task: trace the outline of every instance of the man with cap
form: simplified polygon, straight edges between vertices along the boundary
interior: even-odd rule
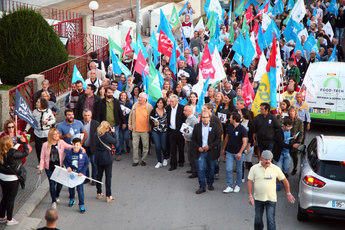
[[[288,60],[288,64],[285,69],[285,78],[288,79],[291,77],[294,77],[297,81],[298,85],[300,81],[300,74],[301,76],[299,68],[294,64],[295,62],[294,58],[291,58],[291,56]]]
[[[268,150],[262,151],[261,160],[258,164],[251,167],[248,176],[248,183],[247,187],[248,191],[248,201],[250,205],[255,205],[255,213],[254,230],[261,230],[264,228],[263,219],[263,215],[264,209],[266,209],[267,223],[267,229],[276,229],[275,222],[275,209],[277,200],[276,187],[276,179],[282,181],[284,185],[288,201],[291,203],[295,203],[295,199],[290,191],[290,187],[289,183],[284,174],[279,167],[271,163],[273,156],[272,152]],[[253,183],[254,185],[254,197],[253,194]]]

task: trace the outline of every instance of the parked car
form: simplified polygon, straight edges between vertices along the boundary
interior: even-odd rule
[[[345,137],[319,135],[311,141],[301,158],[301,171],[299,184],[298,203],[298,210],[297,219],[301,221],[307,221],[309,215],[318,215],[334,217],[341,217],[345,218]]]

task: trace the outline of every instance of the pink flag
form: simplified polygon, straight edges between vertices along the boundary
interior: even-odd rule
[[[254,18],[253,13],[252,15],[251,7],[248,7],[247,12],[246,10],[245,16],[247,20],[247,24],[249,24]]]
[[[138,54],[134,68],[134,72],[135,71],[141,75],[142,74],[142,70],[148,77],[149,73],[149,67],[141,51],[142,50],[139,50],[139,54]]]
[[[215,73],[215,69],[212,63],[212,58],[207,44],[206,43],[203,55],[199,65],[199,68],[202,74],[204,79],[207,79],[209,75],[210,77],[210,79],[214,79]]]
[[[124,45],[122,49],[123,49],[123,54],[122,54],[123,56],[133,51],[131,47],[130,40],[130,35],[131,27],[128,32],[125,40]]]
[[[172,54],[173,44],[173,43],[165,33],[161,30],[160,33],[158,43],[158,52],[159,52],[169,57],[170,58]]]
[[[247,72],[246,74],[243,85],[242,89],[243,93],[243,97],[245,101],[245,105],[246,107],[252,103],[254,99],[255,95],[252,85],[249,80],[249,77]]]

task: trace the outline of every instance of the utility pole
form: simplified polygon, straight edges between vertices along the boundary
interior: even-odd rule
[[[134,16],[133,13],[133,9],[132,0],[130,0],[130,4],[131,18],[135,17]]]
[[[138,36],[141,32],[141,28],[139,16],[140,16],[140,0],[136,0],[136,38],[137,40]]]

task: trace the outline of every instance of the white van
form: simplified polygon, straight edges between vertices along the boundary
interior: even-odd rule
[[[304,79],[303,84],[307,89],[305,93],[305,100],[309,107],[309,111],[312,119],[312,122],[330,124],[338,124],[345,125],[345,63],[341,62],[318,62],[310,64]]]

